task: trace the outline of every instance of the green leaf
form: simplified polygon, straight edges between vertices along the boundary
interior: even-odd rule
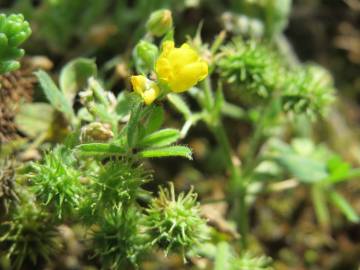
[[[26,103],[21,105],[20,110],[16,117],[15,122],[20,131],[32,138],[34,138],[45,132],[47,132],[50,128],[53,118],[54,109],[49,104],[45,103],[32,103],[26,104]]]
[[[50,103],[52,104],[54,108],[63,113],[68,121],[71,122],[74,117],[74,113],[72,108],[70,104],[63,94],[58,88],[50,77],[47,73],[41,70],[35,72],[35,76],[36,75],[45,94]]]
[[[164,120],[164,112],[163,108],[159,106],[155,106],[151,111],[147,118],[148,118],[147,124],[145,129],[147,134],[151,133],[160,129],[163,124]]]
[[[139,142],[139,146],[142,147],[160,147],[169,145],[175,142],[179,139],[180,135],[180,131],[175,129],[167,128],[169,129],[163,129],[150,134],[146,136]]]
[[[127,116],[136,105],[137,104],[138,104],[140,99],[138,94],[132,92],[130,93],[127,91],[123,91],[118,95],[117,100],[117,104],[115,109],[116,113],[119,117],[123,117]]]
[[[354,168],[356,169],[351,169],[347,174],[335,175],[331,175],[327,180],[335,184],[338,183],[345,181],[350,180],[354,178],[359,178],[360,176],[360,168]]]
[[[336,183],[351,179],[351,178],[360,176],[360,170],[358,169],[351,169],[351,165],[348,163],[342,160],[343,159],[339,156],[335,156],[328,160],[327,165],[330,176],[326,180],[333,183]]]
[[[186,158],[190,160],[192,160],[192,153],[191,149],[185,146],[171,146],[167,147],[153,149],[149,149],[139,152],[139,156],[145,158],[157,158],[166,157],[177,156]]]
[[[125,149],[121,146],[110,143],[90,143],[86,144],[82,144],[77,146],[76,149],[83,155],[120,155],[125,153]]]
[[[97,72],[97,68],[94,60],[90,59],[83,58],[79,58],[72,61],[65,65],[63,69],[61,70],[59,82],[60,82],[60,87],[66,98],[70,104],[73,104],[76,95],[78,91],[85,87],[88,78],[95,76]]]
[[[80,121],[81,120],[85,121],[90,122],[94,121],[94,119],[93,115],[89,112],[87,108],[83,107],[79,109],[77,113],[77,117]]]
[[[321,181],[329,176],[325,163],[312,159],[304,157],[294,154],[285,154],[281,156],[273,159],[287,170],[291,175],[295,177],[300,181],[306,183],[313,183]]]
[[[187,118],[191,115],[191,111],[190,109],[184,100],[177,94],[168,94],[167,97],[168,99],[180,113],[184,115],[185,118]]]
[[[335,206],[339,208],[349,221],[354,222],[356,223],[360,221],[360,217],[359,216],[353,208],[342,195],[335,191],[331,191],[329,195],[331,201]]]
[[[139,136],[139,127],[141,115],[142,104],[140,103],[139,103],[132,109],[129,121],[127,127],[127,139],[128,145],[130,148],[135,146],[137,144]]]

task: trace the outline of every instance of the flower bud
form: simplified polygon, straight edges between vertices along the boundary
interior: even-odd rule
[[[147,73],[151,71],[154,67],[158,54],[158,47],[155,45],[149,42],[142,40],[135,46],[134,53],[133,53],[137,70],[140,73]]]
[[[159,37],[163,35],[170,30],[171,30],[173,24],[171,11],[167,9],[162,9],[157,11],[156,11],[151,14],[149,19],[147,22],[146,26],[148,31],[155,36]]]
[[[89,125],[85,126],[81,129],[81,139],[83,142],[94,141],[107,141],[112,138],[113,138],[114,135],[109,126],[109,125],[104,124],[97,122],[93,122],[95,123],[90,123]]]

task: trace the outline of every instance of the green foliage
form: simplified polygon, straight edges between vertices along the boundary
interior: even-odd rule
[[[39,81],[41,87],[45,95],[53,108],[62,113],[70,124],[75,124],[77,119],[76,119],[73,107],[74,99],[78,91],[83,90],[87,83],[92,83],[91,86],[93,86],[95,82],[88,79],[97,74],[97,68],[93,60],[85,58],[77,58],[65,65],[61,72],[59,81],[60,89],[55,83],[49,75],[44,71],[40,70],[35,73]]]
[[[16,269],[28,267],[28,262],[37,269],[45,262],[60,254],[56,225],[66,224],[78,233],[75,237],[87,247],[86,254],[94,254],[92,263],[100,265],[102,269],[137,269],[144,254],[157,248],[164,250],[166,255],[170,252],[181,253],[183,257],[200,255],[214,261],[214,270],[271,270],[271,261],[268,257],[252,255],[249,243],[249,209],[258,192],[270,192],[284,187],[284,183],[272,183],[276,180],[291,178],[285,182],[295,186],[302,185],[309,189],[316,215],[321,225],[331,226],[329,206],[336,207],[350,222],[359,222],[359,216],[348,201],[337,189],[338,185],[360,175],[360,171],[321,144],[316,146],[310,138],[290,140],[290,145],[277,139],[282,136],[289,138],[283,116],[303,114],[313,118],[324,113],[335,97],[331,75],[318,66],[297,64],[284,50],[281,32],[287,23],[291,0],[264,0],[232,1],[242,14],[230,14],[230,22],[234,24],[233,33],[243,35],[226,44],[225,31],[221,32],[212,44],[203,43],[200,37],[200,26],[197,36],[187,42],[208,64],[209,76],[188,91],[190,98],[184,98],[159,83],[160,93],[153,105],[146,105],[136,93],[132,93],[117,87],[127,87],[128,66],[156,81],[155,67],[161,42],[175,39],[179,34],[173,30],[171,12],[163,9],[152,13],[146,27],[134,28],[136,22],[151,13],[151,7],[162,7],[175,2],[162,0],[136,1],[101,1],[45,0],[38,3],[37,9],[31,1],[21,1],[30,11],[40,38],[56,52],[56,63],[62,63],[77,54],[97,56],[102,64],[109,55],[106,51],[116,45],[116,50],[121,50],[124,40],[129,42],[125,53],[115,57],[98,69],[93,59],[76,58],[66,64],[57,75],[38,70],[35,74],[49,103],[41,103],[43,97],[35,97],[36,102],[21,106],[16,122],[27,143],[19,150],[18,161],[48,149],[41,161],[34,162],[17,177],[12,167],[6,166],[0,172],[0,206],[6,209],[0,227],[0,249],[5,251]],[[228,186],[216,194],[229,204],[240,236],[239,244],[240,255],[226,241],[230,239],[227,234],[237,236],[222,215],[211,217],[212,221],[222,232],[213,232],[211,240],[206,222],[201,216],[197,195],[191,190],[176,197],[173,183],[167,189],[160,188],[157,198],[145,189],[157,188],[146,184],[154,178],[146,168],[153,163],[152,158],[183,157],[192,160],[192,149],[178,142],[201,120],[213,135],[209,142],[199,144],[194,140],[194,152],[206,161],[212,158],[212,148],[216,148],[213,171],[217,169],[226,175]],[[18,48],[30,33],[30,28],[20,15],[0,16],[0,73],[19,67],[16,60],[24,53]],[[226,135],[228,126],[222,116],[228,116],[242,123],[232,130],[232,139]],[[171,113],[167,113],[164,101],[168,101],[186,120],[179,124]],[[114,42],[105,43],[109,36],[122,32],[131,34]],[[55,136],[63,131],[69,136],[54,147]],[[197,71],[194,65],[182,71],[191,78]],[[171,164],[166,172],[178,176],[177,166]],[[198,5],[198,1],[176,1],[177,5]],[[15,194],[14,184],[15,178],[21,184],[20,192]],[[57,119],[64,119],[62,128],[54,128]],[[199,179],[198,172],[184,175]],[[96,20],[106,16],[106,20],[99,24]],[[195,53],[189,53],[189,58],[198,58]],[[288,124],[293,124],[294,118],[288,117]],[[198,183],[204,193],[210,191]],[[204,247],[210,247],[211,251],[204,251]],[[99,50],[93,49],[106,44]],[[157,38],[164,35],[163,41]]]
[[[191,115],[192,114],[190,109],[184,100],[179,95],[175,94],[170,94],[166,96],[171,103],[180,113],[184,115],[186,119],[190,117]]]
[[[125,211],[120,205],[111,211],[105,211],[102,216],[97,228],[92,231],[92,239],[95,249],[95,255],[100,257],[102,265],[102,269],[129,269],[130,266],[136,266],[140,255],[144,252],[146,245],[145,237],[141,230],[141,226],[144,222],[141,213],[137,210],[133,208],[129,208]]]
[[[179,130],[167,128],[169,129],[163,129],[150,134],[144,137],[139,143],[141,147],[150,147],[148,146],[156,147],[160,147],[169,145],[175,142],[179,139],[180,135],[180,134]]]
[[[83,188],[80,182],[80,174],[76,167],[76,161],[68,149],[60,146],[45,155],[43,163],[34,163],[32,166],[33,171],[30,176],[32,189],[38,200],[43,204],[49,206],[53,214],[59,218],[61,218],[70,214],[78,208],[81,198],[81,193]]]
[[[205,220],[200,217],[200,211],[199,204],[196,202],[197,196],[191,189],[187,194],[182,193],[176,198],[173,184],[171,182],[169,189],[160,188],[158,198],[154,198],[151,202],[150,208],[147,211],[147,222],[152,240],[152,244],[156,244],[160,247],[166,249],[166,254],[171,251],[181,251],[184,257],[186,252],[190,250],[200,243],[207,239],[207,228]]]
[[[56,51],[63,51],[67,49],[70,43],[74,38],[78,38],[82,33],[87,32],[97,19],[103,15],[103,13],[108,6],[107,1],[87,0],[80,0],[76,1],[68,0],[59,0],[55,1],[49,0],[41,2],[41,8],[33,11],[35,21],[40,25],[40,34],[51,47]]]
[[[85,58],[77,58],[68,63],[62,68],[59,80],[60,88],[64,94],[70,104],[74,104],[74,99],[78,91],[83,89],[87,83],[88,78],[93,77],[91,76],[96,76],[97,72],[97,68],[94,60],[89,59]]]
[[[51,222],[51,216],[44,212],[31,202],[26,202],[18,206],[12,214],[10,220],[0,224],[0,244],[1,250],[6,250],[6,256],[11,260],[11,269],[20,270],[25,263],[29,263],[35,266],[37,263],[46,261],[49,262],[57,253],[61,247],[57,238],[58,233],[56,227]]]
[[[139,151],[139,156],[145,158],[152,158],[171,157],[182,157],[186,158],[190,160],[192,159],[192,153],[191,149],[185,146],[169,146],[167,147],[157,148],[151,149],[147,149],[140,152]]]
[[[226,82],[240,88],[240,90],[248,91],[257,96],[263,98],[268,98],[278,85],[280,68],[278,62],[279,62],[271,49],[264,45],[253,40],[249,41],[245,41],[238,39],[229,45],[223,48],[220,60],[217,65],[221,76],[226,80]]]
[[[296,138],[292,140],[290,145],[289,145],[277,140],[272,140],[269,144],[270,147],[269,158],[277,163],[284,168],[299,180],[304,183],[312,183],[325,182],[330,184],[334,184],[351,179],[353,177],[357,177],[360,173],[358,169],[353,169],[349,163],[345,162],[342,158],[335,154],[324,145],[316,145],[308,139],[304,138]],[[307,168],[307,170],[303,170],[303,168]]]
[[[322,67],[313,65],[301,67],[288,73],[284,85],[282,93],[282,101],[283,107],[286,112],[292,112],[295,114],[304,113],[313,118],[319,114],[323,114],[327,110],[329,106],[335,99],[334,94],[335,92],[331,75]]]
[[[47,73],[41,70],[40,70],[35,73],[46,96],[49,101],[54,108],[59,111],[63,113],[68,121],[71,123],[71,122],[74,118],[74,112],[71,105],[68,101],[64,95],[56,85],[51,78]]]
[[[90,143],[86,144],[77,145],[76,149],[79,153],[81,155],[86,155],[90,156],[101,155],[105,156],[108,155],[121,155],[125,154],[125,149],[122,147],[114,144],[108,143]]]
[[[297,138],[292,141],[290,145],[277,141],[273,141],[270,148],[272,149],[271,153],[269,157],[283,168],[291,177],[295,177],[300,183],[310,185],[312,193],[312,198],[317,216],[320,223],[325,226],[328,226],[330,222],[328,211],[327,202],[329,202],[339,209],[350,222],[358,222],[360,218],[356,212],[343,196],[335,190],[335,184],[350,180],[360,175],[359,169],[353,169],[350,164],[346,162],[340,157],[336,155],[323,145],[315,145],[310,140]]]
[[[43,134],[48,132],[54,119],[54,108],[50,105],[46,103],[36,102],[38,103],[28,103],[22,104],[20,110],[16,116],[15,122],[19,128],[19,130],[31,138],[35,138]]]
[[[2,74],[13,71],[19,68],[20,64],[17,59],[21,58],[24,54],[24,50],[18,47],[31,35],[31,30],[28,22],[24,20],[23,14],[12,14],[8,16],[4,14],[0,14],[0,74]]]

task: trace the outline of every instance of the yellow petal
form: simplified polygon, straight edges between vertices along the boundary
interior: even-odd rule
[[[195,50],[186,48],[176,48],[169,52],[169,53],[167,57],[172,64],[174,68],[180,68],[185,65],[193,62],[198,61],[199,57]]]
[[[200,61],[199,64],[200,64],[199,67],[199,81],[201,81],[207,77],[208,75],[208,64],[204,61]]]
[[[179,48],[175,48],[173,41],[164,41],[162,51],[156,63],[155,68],[158,78],[168,83],[171,90],[175,92],[182,92],[187,90],[205,78],[208,74],[208,65],[199,55],[189,44],[185,43]]]
[[[168,81],[172,79],[173,77],[173,71],[171,66],[170,63],[166,57],[160,57],[156,63],[155,70],[160,80]]]
[[[139,94],[143,93],[145,91],[146,83],[147,78],[145,76],[141,75],[137,75],[135,76],[131,76],[131,83],[135,92]]]
[[[144,101],[146,105],[148,105],[152,104],[154,100],[158,97],[160,91],[158,87],[154,82],[152,86],[152,87],[145,91],[142,95]]]
[[[162,53],[165,55],[169,53],[173,48],[174,50],[175,45],[173,41],[167,40],[169,41],[164,41],[162,44]]]
[[[205,78],[207,75],[208,70],[207,65],[204,61],[200,61],[198,62],[192,63],[187,65],[182,68],[176,76],[176,80],[175,78],[171,83],[171,89],[175,92],[182,92],[187,90],[193,86],[199,81]]]

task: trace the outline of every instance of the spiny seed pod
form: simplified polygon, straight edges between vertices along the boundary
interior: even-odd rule
[[[138,257],[146,249],[146,243],[140,224],[143,224],[142,216],[138,210],[134,208],[126,209],[126,212],[120,205],[119,207],[110,211],[104,210],[103,216],[98,226],[93,228],[92,235],[92,239],[94,246],[96,256],[99,256],[104,270],[131,269],[137,265]]]
[[[158,10],[152,13],[146,25],[148,31],[155,36],[159,37],[167,33],[172,28],[173,24],[172,15],[171,11],[166,9],[161,9],[163,10]]]
[[[152,200],[150,207],[147,211],[148,214],[147,219],[149,228],[149,232],[152,238],[152,244],[156,244],[160,247],[165,249],[166,255],[170,251],[182,251],[183,256],[185,259],[185,252],[191,249],[203,241],[207,239],[207,235],[208,229],[206,225],[206,221],[200,217],[200,208],[198,203],[196,202],[197,196],[192,189],[186,194],[182,193],[176,198],[173,184],[171,182],[169,189],[160,189],[158,198]]]
[[[78,171],[75,167],[75,159],[70,151],[64,147],[58,147],[46,154],[43,161],[32,164],[33,171],[30,175],[31,185],[32,183],[32,189],[39,201],[51,208],[51,209],[58,218],[62,218],[64,214],[71,214],[78,207],[81,197],[82,185],[79,180],[80,176]]]
[[[313,65],[309,65],[297,69],[288,73],[285,81],[281,99],[282,99],[283,110],[286,112],[292,112],[296,114],[303,113],[312,118],[325,113],[329,106],[335,99],[334,95],[335,91],[332,78],[328,71],[319,66]]]
[[[247,42],[240,40],[234,40],[233,43],[223,48],[222,55],[218,63],[218,70],[220,74],[225,80],[228,83],[237,86],[241,85],[239,88],[250,92],[250,93],[262,98],[268,98],[274,90],[278,84],[280,71],[279,61],[273,51],[269,48],[252,40]]]
[[[116,208],[120,204],[126,207],[136,200],[140,194],[144,192],[141,188],[141,186],[150,180],[150,175],[141,165],[137,166],[126,160],[112,160],[103,165],[92,175],[90,175],[90,182],[88,186],[88,192],[80,209],[80,214],[86,223],[92,223],[95,217],[103,214],[104,209],[110,210]]]
[[[24,20],[23,14],[12,14],[8,16],[4,14],[0,14],[0,75],[17,69],[20,67],[20,63],[16,60],[20,58],[24,55],[24,49],[17,48],[31,35],[31,30],[28,22]]]
[[[2,250],[6,250],[6,256],[10,259],[11,265],[10,269],[25,269],[21,267],[26,264],[26,269],[36,269],[34,267],[39,263],[44,261],[49,262],[56,253],[60,250],[61,246],[57,238],[58,234],[56,227],[51,223],[48,215],[43,211],[39,209],[30,201],[22,204],[13,212],[10,220],[6,222],[0,223],[0,243]]]

